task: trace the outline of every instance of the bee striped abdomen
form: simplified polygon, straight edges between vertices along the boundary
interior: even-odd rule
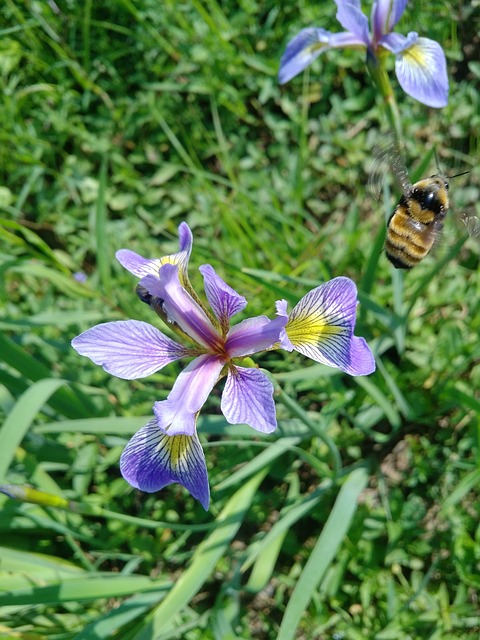
[[[387,257],[396,268],[405,269],[410,269],[419,263],[430,251],[435,241],[437,235],[443,227],[443,220],[448,209],[447,182],[438,176],[433,176],[415,183],[408,192],[400,200],[388,223],[385,249]]]

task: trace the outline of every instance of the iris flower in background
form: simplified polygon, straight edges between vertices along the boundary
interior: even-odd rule
[[[272,384],[264,372],[253,366],[239,366],[244,359],[255,353],[276,348],[296,350],[317,361],[339,368],[352,375],[367,375],[375,369],[373,357],[364,339],[353,336],[357,300],[355,284],[347,278],[337,278],[313,290],[303,298],[288,316],[284,300],[277,303],[277,316],[273,321],[264,316],[246,319],[230,328],[230,319],[246,307],[247,301],[224,282],[210,265],[201,266],[206,296],[211,309],[207,308],[190,286],[187,271],[193,236],[185,222],[179,226],[180,252],[159,259],[149,260],[129,250],[118,251],[117,258],[121,264],[140,279],[136,292],[186,344],[176,342],[148,323],[134,320],[108,322],[92,327],[72,340],[72,346],[111,374],[124,379],[137,379],[153,374],[169,363],[184,357],[194,358],[180,374],[167,398],[153,403],[154,418],[132,437],[121,456],[120,467],[123,476],[133,486],[147,492],[156,492],[172,482],[181,483],[207,510],[209,505],[209,487],[205,459],[196,429],[197,415],[217,381],[226,376],[220,407],[227,421],[232,424],[246,424],[263,433],[271,433],[277,426]],[[252,360],[242,363],[253,365]]]
[[[321,54],[333,48],[349,47],[366,49],[369,65],[375,79],[375,66],[383,66],[384,53],[390,52],[395,55],[395,70],[400,85],[407,94],[426,105],[437,108],[446,106],[448,99],[448,81],[445,56],[441,45],[430,39],[418,36],[417,32],[411,32],[406,36],[392,32],[407,6],[407,0],[376,0],[373,4],[370,21],[370,29],[367,16],[361,12],[360,0],[335,0],[337,7],[336,19],[346,31],[335,34],[321,28],[305,28],[289,42],[280,63],[279,80],[282,85],[305,69]],[[383,94],[389,90],[379,86]]]

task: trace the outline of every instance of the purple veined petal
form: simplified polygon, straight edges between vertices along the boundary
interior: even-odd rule
[[[331,34],[326,30],[318,28],[307,28],[302,30],[292,39],[288,43],[281,59],[278,77],[280,84],[284,84],[297,75],[313,62],[328,47],[329,39]]]
[[[193,237],[190,229],[186,223],[182,222],[179,226],[178,230],[179,234],[179,244],[180,252],[157,259],[147,259],[132,251],[127,249],[122,249],[116,252],[116,256],[121,265],[136,276],[142,278],[148,275],[158,276],[160,267],[165,264],[177,264],[179,271],[179,278],[183,285],[188,281],[187,273],[188,263],[191,252],[193,241]]]
[[[445,55],[441,46],[436,42],[427,38],[420,37],[412,31],[402,42],[397,33],[382,37],[380,44],[396,54],[395,70],[400,85],[406,93],[423,104],[431,107],[440,108],[447,105],[449,88]]]
[[[374,372],[376,368],[374,357],[364,338],[349,335],[345,332],[337,332],[330,335],[326,332],[322,337],[320,343],[313,344],[303,343],[295,346],[295,349],[303,355],[315,361],[328,366],[337,368],[352,376],[359,376],[368,375]]]
[[[166,400],[154,403],[153,409],[157,420],[158,426],[169,435],[193,435],[195,431],[196,419],[197,415],[220,376],[225,361],[216,356],[206,354],[198,357],[188,365],[186,369],[180,373],[171,391]]]
[[[128,443],[120,458],[120,469],[123,476],[128,483],[139,490],[150,493],[158,491],[172,483],[178,483],[182,485],[200,502],[204,509],[208,511],[210,496],[207,470],[204,454],[196,432],[190,435],[167,436],[158,426],[156,420],[152,420],[135,434]]]
[[[374,41],[377,42],[382,36],[391,32],[403,14],[405,10],[408,0],[376,0],[372,6],[371,21]]]
[[[230,358],[245,356],[265,350],[271,347],[276,343],[280,341],[280,335],[287,321],[287,317],[283,316],[278,316],[273,320],[268,319],[265,315],[247,319],[236,325],[229,331],[225,346],[227,352]]]
[[[127,249],[121,249],[115,253],[117,259],[123,267],[129,271],[134,275],[141,278],[149,274],[157,276],[161,265],[161,259],[146,259],[135,252]]]
[[[372,353],[364,340],[353,336],[357,301],[356,286],[349,278],[338,277],[311,291],[302,298],[292,311],[285,330],[289,339],[295,350],[314,360],[330,366],[337,367],[352,375],[366,375],[375,371],[375,362]]]
[[[205,292],[209,303],[213,310],[217,318],[223,327],[228,327],[230,318],[237,313],[243,310],[247,304],[247,300],[227,284],[216,273],[212,266],[208,264],[198,267],[204,279]]]
[[[346,31],[354,35],[366,46],[368,46],[370,42],[369,25],[367,16],[361,11],[360,2],[357,0],[335,0],[337,7],[336,19]]]
[[[80,354],[88,357],[96,364],[100,365],[109,373],[122,379],[134,379],[146,377],[158,371],[169,363],[186,356],[191,355],[191,350],[173,341],[151,325],[141,321],[129,320],[103,323],[92,327],[73,339],[71,343],[74,349]]]
[[[171,322],[177,323],[183,331],[199,344],[211,351],[223,350],[223,340],[205,312],[180,283],[177,266],[165,263],[160,270],[160,277],[147,276],[140,281],[140,285],[146,288],[151,295],[156,296],[162,301],[162,307]]]
[[[227,421],[232,424],[246,424],[263,433],[271,433],[277,428],[275,405],[273,399],[274,388],[267,376],[260,369],[239,367],[230,367],[221,402],[221,409]]]

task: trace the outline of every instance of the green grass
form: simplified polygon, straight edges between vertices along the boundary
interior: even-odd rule
[[[411,179],[435,172],[433,147],[446,174],[471,171],[451,184],[452,208],[441,243],[425,261],[404,277],[390,268],[382,252],[385,218],[398,198],[387,181],[378,202],[367,188],[376,146],[386,138],[387,126],[360,52],[332,51],[282,89],[276,82],[278,62],[287,40],[304,26],[317,25],[337,31],[334,3],[302,3],[124,0],[117,2],[50,3],[7,0],[1,10],[0,69],[3,101],[0,134],[0,481],[34,488],[59,497],[58,507],[0,498],[0,637],[30,640],[167,640],[275,640],[361,640],[478,638],[480,630],[479,589],[480,284],[478,240],[466,238],[454,212],[480,212],[478,61],[475,55],[480,12],[475,3],[436,5],[434,20],[428,3],[414,3],[398,25],[399,32],[417,31],[442,43],[446,51],[451,85],[449,107],[431,110],[402,94],[391,71],[404,128]],[[69,347],[72,337],[99,322],[130,318],[156,322],[135,296],[135,279],[118,265],[113,254],[122,247],[156,258],[177,250],[177,226],[185,219],[195,233],[190,275],[195,288],[202,290],[197,267],[209,261],[226,281],[249,300],[248,313],[273,315],[275,299],[286,298],[291,306],[308,290],[334,276],[349,275],[358,285],[360,302],[356,333],[366,337],[377,358],[378,370],[367,378],[351,378],[294,354],[266,353],[258,362],[274,376],[279,430],[267,438],[246,427],[227,425],[219,412],[219,391],[213,393],[197,422],[211,479],[212,503],[208,513],[177,484],[151,495],[133,491],[120,476],[117,461],[129,437],[150,418],[153,401],[166,397],[182,365],[170,365],[149,379],[128,382],[110,376]],[[87,275],[85,284],[74,279],[76,271]]]

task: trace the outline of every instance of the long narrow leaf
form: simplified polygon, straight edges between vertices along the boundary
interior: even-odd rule
[[[150,619],[141,632],[135,636],[135,640],[152,640],[159,633],[167,628],[176,614],[186,607],[215,569],[216,563],[225,552],[232,539],[241,525],[259,486],[269,469],[264,469],[242,486],[230,499],[220,514],[217,519],[217,527],[198,547],[193,557],[191,565],[185,570],[166,597],[153,613]]]
[[[128,576],[96,573],[95,575],[82,578],[76,578],[64,580],[50,586],[32,586],[27,588],[0,593],[0,606],[11,606],[49,603],[74,602],[92,600],[99,598],[110,598],[124,596],[129,596],[134,593],[163,590],[169,589],[170,583],[154,580],[146,576]]]
[[[348,530],[356,510],[359,495],[367,485],[368,475],[366,468],[359,468],[352,472],[341,488],[330,515],[314,548],[297,582],[288,604],[282,621],[277,640],[293,640],[298,624],[312,597],[313,593],[318,587],[327,569],[333,561],[342,541]]]
[[[0,431],[0,438],[2,455],[0,457],[0,482],[3,482],[6,473],[14,456],[16,448],[20,443],[36,415],[55,391],[65,384],[65,380],[51,379],[45,379],[34,384],[21,395],[7,417]]]

